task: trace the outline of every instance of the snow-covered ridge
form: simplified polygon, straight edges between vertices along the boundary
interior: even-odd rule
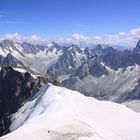
[[[125,140],[140,140],[140,132],[139,134],[140,126],[139,124],[140,120],[140,114],[133,111],[123,105],[118,104],[106,101],[99,101],[93,98],[85,96],[75,91],[69,90],[65,88],[54,86],[49,84],[42,87],[40,91],[31,99],[25,103],[23,107],[15,114],[13,116],[13,122],[10,128],[13,132],[5,136],[0,138],[0,140],[16,140],[14,139],[21,140],[29,139],[36,140]]]

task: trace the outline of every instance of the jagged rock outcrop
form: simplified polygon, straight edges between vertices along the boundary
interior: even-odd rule
[[[77,53],[81,53],[80,47],[79,49],[77,46],[70,46],[72,47],[65,48],[63,49],[63,53],[60,57],[57,62],[50,67],[48,71],[49,71],[55,75],[58,76],[70,74],[74,73],[81,64],[82,63],[79,57],[78,55],[77,57]]]
[[[108,72],[106,68],[101,62],[98,57],[96,57],[92,59],[91,60],[89,63],[89,73],[95,77],[99,77],[103,75],[108,75]]]
[[[93,54],[100,56],[108,54],[114,54],[119,53],[121,52],[116,49],[110,46],[104,46],[100,44],[98,45],[92,50]]]
[[[0,43],[0,47],[5,53],[6,50],[10,52],[13,50],[11,49],[16,50],[17,50],[13,41],[11,40],[2,40]]]
[[[140,100],[140,77],[139,80],[137,82],[137,86],[133,89],[130,91],[126,93],[121,95],[119,99],[117,99],[117,102],[122,103],[125,101],[126,102],[127,101]]]
[[[19,60],[9,53],[8,53],[6,57],[4,58],[3,59],[3,60],[1,64],[3,67],[8,66],[18,67],[19,66],[24,66],[24,64]]]
[[[31,54],[37,54],[41,49],[42,51],[45,50],[46,46],[41,45],[43,46],[39,45],[35,45],[25,42],[24,41],[21,45],[22,49],[23,49],[22,53]]]
[[[80,79],[82,79],[89,75],[89,74],[93,76],[98,78],[99,77],[103,75],[108,75],[108,72],[106,68],[102,63],[101,59],[97,56],[96,56],[92,58],[90,59],[89,59],[87,63],[85,63],[79,67],[75,74],[77,77],[78,75]]]
[[[133,50],[134,53],[138,53],[139,55],[140,51],[140,40],[139,40],[136,45],[136,46]]]
[[[109,54],[111,53],[108,54],[104,56],[102,56],[102,59],[105,64],[106,65],[110,67],[111,69],[118,70],[120,68],[125,68],[129,66],[134,66],[136,64],[135,60],[135,56],[129,54],[125,54],[125,55],[121,53]]]

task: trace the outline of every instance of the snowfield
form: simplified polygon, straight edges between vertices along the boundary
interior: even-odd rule
[[[40,91],[31,99],[27,101],[21,109],[16,113],[12,116],[13,122],[10,128],[13,132],[0,138],[0,140],[140,140],[140,114],[135,112],[123,105],[118,104],[107,101],[100,101],[91,97],[87,97],[75,91],[69,90],[65,88],[59,87],[49,84],[42,87]]]

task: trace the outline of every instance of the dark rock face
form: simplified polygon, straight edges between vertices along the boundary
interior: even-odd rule
[[[23,42],[21,45],[23,49],[24,53],[31,54],[35,54],[41,50],[43,49],[44,51],[45,47],[37,45],[38,46],[34,45],[30,44],[31,43]]]
[[[0,65],[2,65],[4,58],[1,54],[0,57]]]
[[[140,79],[138,80],[138,84],[132,91],[128,91],[130,92],[124,94],[119,98],[117,102],[121,103],[125,101],[134,100],[140,100]]]
[[[100,45],[98,45],[92,50],[93,54],[100,56],[103,55],[110,54],[114,54],[119,53],[121,52],[116,49],[112,47],[108,46],[103,46],[99,44]]]
[[[76,88],[75,83],[80,79],[78,77],[74,76],[70,76],[70,78],[66,80],[62,81],[62,84],[63,86],[72,90],[75,90]]]
[[[85,64],[81,65],[75,73],[74,75],[77,76],[79,76],[80,79],[82,79],[89,75],[89,68],[87,63],[83,63]]]
[[[103,46],[100,44],[96,46],[93,50],[94,54],[98,55],[102,55],[104,50]]]
[[[74,50],[71,50],[71,51],[66,48],[64,51],[64,53],[62,55],[55,64],[50,67],[49,71],[51,71],[54,75],[59,76],[63,74],[69,74],[74,73],[74,72],[77,68],[77,64],[75,56],[75,51],[74,53],[70,52]]]
[[[102,65],[100,60],[97,58],[93,58],[93,61],[92,59],[90,63],[89,61],[89,73],[95,77],[99,77],[103,75],[108,75],[108,72],[105,66]]]
[[[10,53],[8,54],[7,55],[4,59],[3,57],[3,60],[1,64],[3,66],[11,66],[15,67],[20,66],[24,66],[24,64],[12,55]]]
[[[84,54],[86,55],[87,59],[87,60],[93,55],[91,50],[87,47],[84,49]]]
[[[140,80],[139,78],[138,84],[131,92],[131,94],[130,92],[126,98],[127,100],[132,99],[132,100],[137,99],[135,100],[140,100]]]
[[[37,84],[35,80],[33,80],[33,79],[29,73],[27,73],[23,74],[13,70],[11,67],[4,67],[6,68],[2,68],[0,74],[0,135],[7,133],[9,131],[8,129],[10,122],[10,114],[15,113],[24,101],[33,94],[35,89],[39,88],[38,82]]]
[[[53,84],[58,85],[59,83],[56,79],[52,79],[51,76],[49,80],[47,77],[39,77],[36,79],[33,78],[28,72],[24,73],[21,73],[12,69],[12,67],[3,67],[0,72],[0,135],[3,135],[9,132],[9,127],[11,123],[10,116],[10,115],[14,113],[21,107],[22,103],[35,94],[44,83],[52,82]]]
[[[79,67],[75,74],[75,76],[79,76],[80,79],[82,79],[89,75],[89,74],[93,75],[93,76],[98,78],[99,77],[103,75],[108,75],[108,72],[105,66],[103,66],[101,59],[97,56],[94,57],[89,59],[87,63],[85,63]]]
[[[133,50],[134,53],[140,53],[140,40],[138,41],[136,46]]]
[[[115,54],[108,54],[102,57],[103,62],[108,66],[113,69],[116,70],[118,70],[118,68],[126,68],[128,66],[132,66],[136,64],[135,60],[133,55],[131,55],[127,54],[129,55],[125,54],[125,55],[121,53],[117,53]]]
[[[125,50],[122,51],[122,54],[125,55],[132,55],[133,52],[130,50],[125,49]]]

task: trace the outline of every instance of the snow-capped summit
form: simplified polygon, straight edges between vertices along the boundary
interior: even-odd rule
[[[52,47],[54,44],[54,42],[50,42],[52,43],[47,44],[48,48]]]
[[[140,120],[140,114],[133,111],[123,105],[118,104],[106,101],[99,101],[93,98],[85,96],[75,91],[72,91],[65,88],[54,86],[49,84],[42,87],[38,93],[31,99],[26,102],[22,108],[20,108],[18,112],[13,115],[13,122],[10,128],[12,132],[9,134],[0,138],[0,140],[23,140],[27,139],[38,140],[93,140],[140,140],[140,132],[139,134],[140,126],[139,124]]]

